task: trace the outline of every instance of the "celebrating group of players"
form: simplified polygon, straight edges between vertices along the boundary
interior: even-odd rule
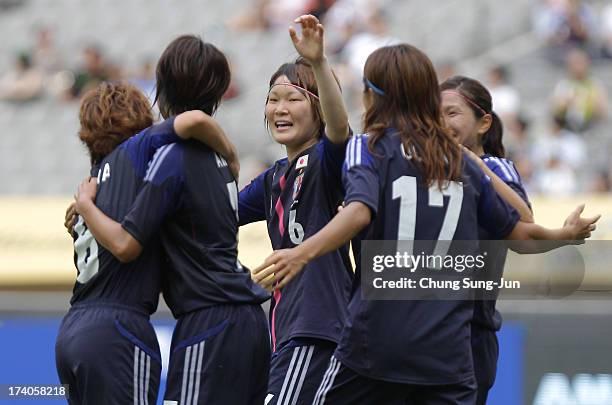
[[[301,16],[295,22],[301,26],[301,36],[292,27],[289,34],[300,57],[295,62],[283,64],[271,77],[265,107],[266,126],[276,142],[285,146],[287,154],[238,193],[236,182],[239,167],[236,150],[212,117],[228,87],[231,74],[224,54],[195,36],[180,36],[167,47],[158,63],[156,101],[165,120],[155,125],[146,97],[127,83],[104,83],[84,96],[80,112],[80,137],[89,149],[93,175],[82,182],[67,213],[66,226],[72,231],[78,274],[70,309],[62,322],[56,344],[57,367],[61,382],[69,385],[70,404],[149,404],[157,401],[161,369],[159,346],[148,316],[156,311],[160,291],[177,321],[172,341],[164,404],[484,404],[495,375],[498,348],[495,333],[502,325],[493,301],[374,301],[361,298],[360,240],[585,239],[594,229],[598,217],[582,218],[580,206],[560,229],[550,230],[534,224],[528,199],[512,162],[504,159],[501,124],[493,111],[489,92],[473,78],[453,77],[440,86],[428,56],[406,43],[380,48],[370,55],[363,70],[364,135],[352,135],[338,82],[324,55],[324,29],[314,16]],[[265,219],[274,253],[252,273],[237,261],[238,226]],[[505,254],[489,258],[489,266],[503,267]],[[357,264],[353,273],[347,246],[351,239]],[[272,291],[269,321],[259,305],[269,299]]]

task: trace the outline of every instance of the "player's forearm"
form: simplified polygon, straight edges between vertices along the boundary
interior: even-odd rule
[[[543,253],[566,245],[573,237],[570,231],[565,228],[555,229],[549,229],[533,223],[527,223],[519,221],[507,239],[518,242],[509,244],[510,249],[518,253],[525,254]],[[547,241],[545,244],[537,241]]]
[[[138,242],[117,222],[105,215],[92,201],[79,204],[79,213],[83,218],[88,228],[98,243],[108,250],[121,262],[129,262],[135,259],[140,255],[142,248]]]
[[[341,247],[353,238],[371,222],[371,213],[369,207],[362,203],[358,202],[352,202],[338,213],[327,225],[314,235],[306,240],[295,249],[300,249],[302,256],[308,261],[312,260]]]
[[[214,150],[219,153],[229,161],[237,159],[237,153],[234,146],[227,137],[222,129],[216,121],[216,120],[201,111],[190,111],[177,115],[174,122],[174,129],[178,136],[185,139],[194,139],[205,144]]]
[[[322,113],[326,126],[326,136],[334,143],[341,143],[347,140],[349,134],[348,115],[339,86],[334,77],[330,66],[325,56],[319,61],[313,62],[312,67],[315,78],[317,82],[319,97]]]
[[[486,165],[482,165],[483,170],[491,179],[493,187],[498,194],[519,213],[521,222],[532,223],[535,221],[531,210],[525,201],[507,184],[502,180],[491,170]]]

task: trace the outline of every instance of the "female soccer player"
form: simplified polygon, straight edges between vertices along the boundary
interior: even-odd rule
[[[70,404],[154,403],[157,397],[161,368],[158,342],[148,317],[156,310],[160,288],[160,274],[162,259],[158,254],[158,242],[152,242],[137,261],[127,264],[118,260],[95,239],[80,216],[74,228],[75,263],[78,273],[71,301],[71,308],[61,324],[56,345],[56,361],[60,381],[70,386],[69,399]],[[144,173],[148,161],[158,146],[193,137],[206,140],[206,135],[220,130],[211,118],[200,112],[188,112],[171,121],[152,126],[153,118],[147,97],[132,85],[120,83],[103,83],[85,95],[81,104],[79,137],[87,147],[91,160],[91,173],[114,192],[100,192],[96,203],[105,213],[114,218],[123,218],[130,207],[120,203],[121,199],[134,198],[140,182],[139,173]],[[231,145],[217,146],[231,150]]]
[[[126,214],[118,218],[106,214],[95,205],[109,188],[102,178],[97,190],[94,182],[84,181],[79,188],[77,209],[99,242],[117,257],[127,261],[142,257],[148,249],[156,248],[154,241],[159,233],[166,258],[162,287],[165,300],[178,320],[173,334],[170,361],[164,402],[172,404],[206,404],[217,403],[246,404],[263,403],[266,393],[270,355],[269,335],[265,315],[260,304],[269,298],[269,294],[251,281],[250,272],[237,261],[237,186],[225,159],[206,146],[192,142],[172,144],[159,148],[149,165],[137,195],[114,195],[116,204],[127,206]],[[162,54],[157,67],[157,99],[161,113],[171,123],[175,115],[187,110],[200,110],[200,114],[213,115],[230,83],[229,66],[224,54],[211,44],[193,36],[181,36],[172,42]],[[134,150],[135,159],[151,158]]]
[[[268,277],[274,274],[280,289],[299,274],[306,263],[339,247],[362,231],[363,240],[454,240],[473,241],[465,254],[478,255],[478,227],[482,226],[497,238],[529,239],[545,237],[552,233],[563,235],[570,239],[587,236],[594,227],[589,220],[579,219],[562,230],[550,231],[533,224],[519,222],[519,214],[495,193],[489,180],[473,162],[463,158],[460,147],[445,130],[441,121],[440,94],[434,69],[426,55],[410,45],[402,44],[378,49],[370,55],[364,68],[364,127],[369,136],[356,136],[349,143],[344,167],[345,207],[327,226],[295,248],[274,252],[253,274],[263,286],[273,286]],[[339,343],[315,398],[315,404],[373,403],[384,404],[407,399],[420,404],[448,403],[473,404],[476,399],[476,388],[470,348],[470,325],[473,315],[473,301],[410,301],[366,300],[362,298],[361,265],[357,257],[357,269],[348,318]]]
[[[478,81],[462,76],[453,76],[440,85],[442,93],[442,111],[445,122],[452,136],[467,148],[466,154],[489,176],[496,191],[521,214],[521,221],[534,222],[527,194],[522,184],[520,176],[513,163],[505,158],[505,152],[502,140],[503,132],[502,122],[492,108],[492,99],[488,90]],[[489,391],[495,380],[498,355],[498,343],[496,333],[501,327],[502,317],[496,309],[494,300],[480,300],[475,302],[474,317],[472,324],[472,353],[474,361],[474,369],[478,387],[477,404],[485,404]],[[485,258],[487,271],[502,275],[507,249],[486,249],[490,254]],[[481,226],[480,235],[481,243],[488,244],[493,237]],[[573,215],[580,214],[585,206],[580,206]]]
[[[338,84],[327,61],[324,51],[324,29],[315,16],[298,17],[295,22],[301,25],[301,37],[291,27],[290,35],[294,45],[301,57],[293,63],[284,64],[272,75],[265,110],[266,123],[274,140],[286,147],[287,157],[278,161],[239,193],[239,219],[241,225],[256,221],[267,220],[268,233],[274,249],[290,248],[301,244],[330,221],[342,199],[341,169],[350,132],[347,114]],[[295,282],[285,288],[275,290],[271,307],[270,320],[273,349],[267,404],[311,404],[331,356],[339,340],[342,326],[346,317],[352,275],[347,246],[340,246],[310,262]]]

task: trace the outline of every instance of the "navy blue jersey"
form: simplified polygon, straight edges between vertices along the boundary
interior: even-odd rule
[[[522,183],[521,178],[513,162],[504,158],[500,158],[486,154],[481,157],[490,170],[494,172],[497,176],[515,191],[531,209],[531,205]],[[500,278],[503,274],[504,267],[507,254],[507,249],[501,249],[498,245],[493,242],[486,242],[494,239],[494,235],[490,234],[487,230],[481,227],[480,230],[480,238],[482,241],[482,248],[489,253],[485,258],[485,267],[489,273],[495,274]],[[497,331],[501,328],[502,320],[501,314],[495,309],[495,300],[475,301],[474,322],[483,327],[490,330]],[[486,248],[488,244],[495,245],[490,249]]]
[[[74,258],[78,273],[70,304],[87,301],[106,301],[137,307],[152,314],[157,308],[160,285],[161,263],[159,253],[159,242],[156,237],[143,251],[140,257],[131,263],[121,263],[107,250],[97,243],[81,217],[79,217],[73,231],[74,240]],[[124,218],[142,183],[150,159],[158,147],[180,140],[173,130],[173,118],[146,129],[122,143],[100,163],[98,173],[91,173],[99,178],[95,205],[114,221],[120,221]]]
[[[292,248],[316,233],[332,219],[343,199],[343,190],[341,182],[341,173],[346,144],[335,145],[324,135],[319,142],[301,153],[291,162],[285,158],[278,161],[241,191],[239,195],[239,220],[241,225],[265,219],[273,249]],[[295,337],[309,337],[338,342],[345,317],[350,291],[352,273],[347,245],[338,250],[311,261],[299,275],[281,290],[276,290],[272,300],[271,327],[274,351]]]
[[[251,281],[249,270],[241,266],[237,258],[237,234],[238,230],[237,207],[237,187],[225,160],[209,148],[195,141],[166,145],[159,149],[152,160],[143,185],[122,225],[131,234],[145,247],[160,231],[163,247],[168,259],[168,265],[164,274],[163,291],[165,300],[176,318],[186,313],[219,304],[259,304],[268,299],[270,294]]]
[[[478,255],[478,226],[481,225],[500,239],[510,233],[518,220],[518,215],[514,209],[501,200],[480,168],[464,156],[461,182],[451,182],[442,192],[435,183],[429,187],[424,184],[422,175],[411,160],[411,155],[405,152],[399,136],[390,130],[375,145],[375,153],[369,152],[366,135],[355,136],[348,145],[344,170],[345,200],[347,204],[357,201],[367,205],[372,210],[373,218],[367,230],[366,240],[453,240],[474,241],[472,253],[463,250],[462,254]],[[473,378],[472,360],[470,346],[470,325],[473,314],[473,301],[378,301],[361,299],[360,260],[356,257],[357,267],[354,293],[349,306],[349,318],[336,354],[343,364],[366,377],[392,382],[412,384],[455,384]]]

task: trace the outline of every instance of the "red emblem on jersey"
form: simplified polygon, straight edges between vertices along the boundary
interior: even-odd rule
[[[295,201],[298,195],[302,185],[304,173],[302,172],[303,173],[299,174],[295,180],[293,188],[293,195],[292,199]]]
[[[299,169],[304,168],[307,166],[308,162],[308,155],[304,155],[299,158],[296,164],[296,169]]]

